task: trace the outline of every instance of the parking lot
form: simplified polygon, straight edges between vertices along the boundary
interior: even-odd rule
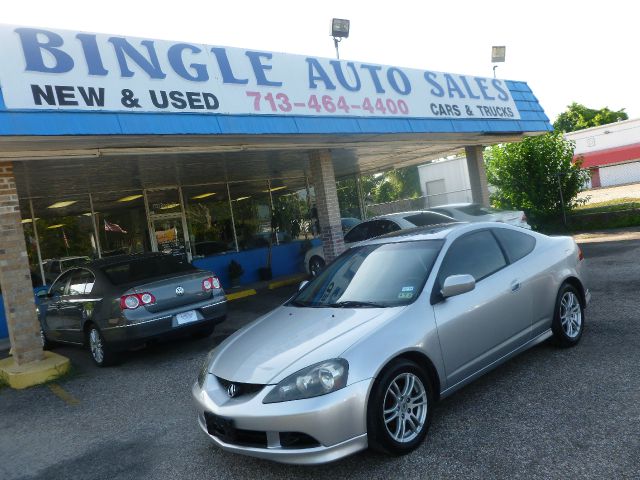
[[[190,388],[208,350],[236,328],[284,301],[294,291],[290,287],[231,303],[229,318],[210,338],[159,344],[128,353],[122,365],[104,369],[94,367],[85,351],[60,346],[56,351],[71,358],[75,369],[70,376],[56,383],[19,391],[0,388],[0,479],[15,479],[218,478],[368,478],[637,478],[640,468],[640,278],[640,234],[584,237],[583,249],[589,264],[592,302],[587,312],[587,329],[578,347],[562,351],[550,343],[541,344],[507,363],[438,404],[427,440],[415,453],[397,459],[365,452],[332,464],[312,467],[287,466],[225,453],[213,446],[196,424]]]

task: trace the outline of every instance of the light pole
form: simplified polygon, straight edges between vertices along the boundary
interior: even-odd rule
[[[506,46],[492,46],[492,55],[491,59],[492,63],[505,62]],[[494,64],[493,69],[494,78],[496,78],[496,70],[499,66]]]
[[[339,54],[339,49],[338,45],[340,41],[344,38],[348,38],[349,35],[350,21],[346,19],[332,18],[332,31],[331,35],[333,38],[336,51],[336,55],[338,60],[340,59]]]

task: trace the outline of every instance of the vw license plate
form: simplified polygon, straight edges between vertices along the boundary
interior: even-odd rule
[[[189,311],[177,314],[176,317],[177,324],[180,325],[197,321],[198,320],[197,315],[195,310],[191,310],[193,311]]]

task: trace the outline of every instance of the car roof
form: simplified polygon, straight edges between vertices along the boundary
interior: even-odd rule
[[[463,202],[461,203],[454,203],[439,205],[431,207],[429,208],[431,209],[446,208],[452,208],[465,207],[473,205],[480,205],[469,202]]]
[[[471,224],[467,222],[453,222],[400,230],[390,233],[368,240],[362,243],[385,243],[421,240],[444,239],[452,232],[462,227]]]
[[[443,215],[438,212],[432,212],[426,209],[424,210],[416,210],[400,212],[385,214],[376,216],[369,219],[367,221],[373,220],[395,218],[403,218],[407,216],[416,215],[424,213],[438,213],[439,215]]]
[[[363,245],[369,244],[388,243],[423,240],[443,240],[452,234],[461,231],[459,230],[470,231],[481,230],[489,228],[498,228],[519,231],[539,238],[544,237],[537,233],[501,222],[456,222],[401,230],[370,239],[361,243]]]

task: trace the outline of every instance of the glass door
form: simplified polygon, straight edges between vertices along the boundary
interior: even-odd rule
[[[147,212],[152,250],[185,257],[190,262],[192,258],[181,191],[178,187],[167,187],[169,188],[147,189],[144,193]]]

